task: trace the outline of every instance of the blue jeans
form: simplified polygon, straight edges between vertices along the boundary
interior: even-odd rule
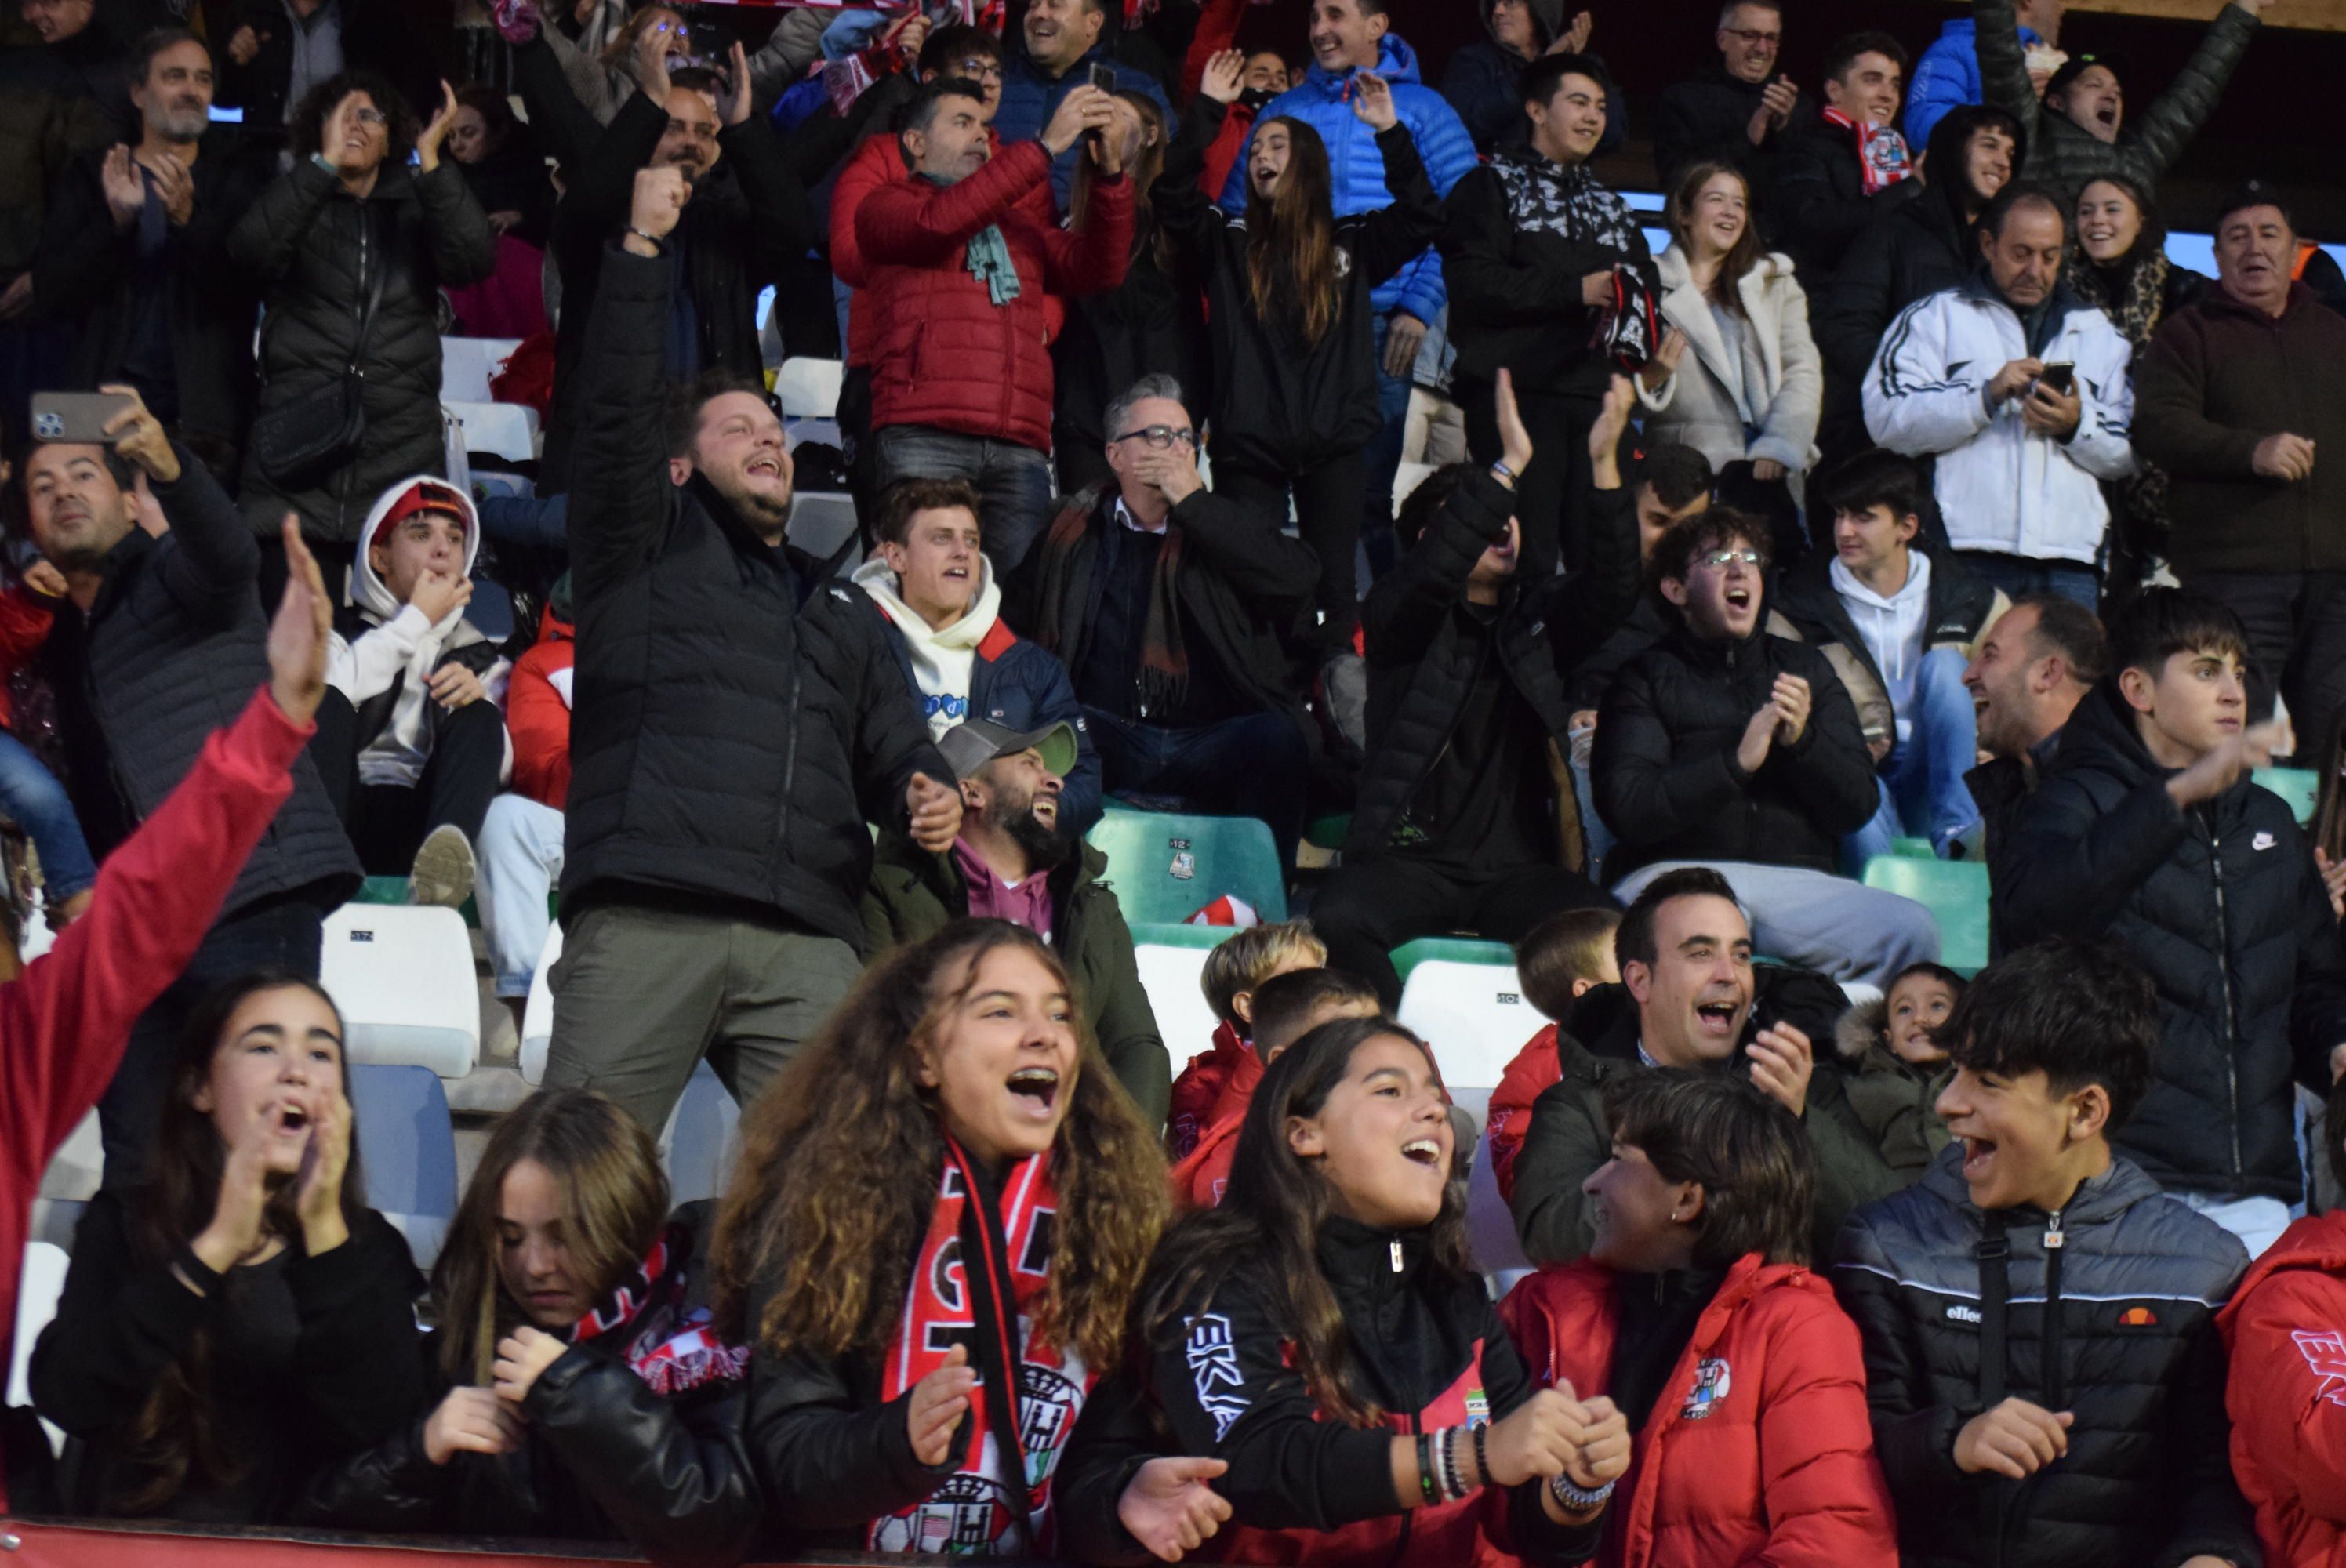
[[[1050,467],[1046,453],[1007,440],[968,435],[919,425],[893,425],[875,432],[872,440],[875,493],[906,477],[964,479],[978,489],[984,512],[980,520],[984,553],[993,562],[998,580],[1015,570],[1047,524],[1054,493]]]
[[[1104,787],[1108,792],[1170,796],[1201,814],[1256,817],[1270,827],[1284,869],[1292,867],[1304,824],[1311,759],[1302,734],[1288,714],[1266,711],[1196,728],[1175,728],[1120,718],[1087,705],[1083,710],[1102,762]]]
[[[39,858],[46,902],[51,908],[93,886],[97,873],[95,863],[64,786],[19,739],[0,730],[0,809],[20,825],[32,840]]]
[[[1910,733],[1892,751],[1880,770],[1881,809],[1868,824],[1851,836],[1844,846],[1859,871],[1872,855],[1890,852],[1892,838],[1903,835],[1927,838],[1943,859],[1950,843],[1968,831],[1980,815],[1964,777],[1976,762],[1977,743],[1974,708],[1961,677],[1966,662],[1959,649],[1937,647],[1923,655],[1911,703]]]
[[[1383,426],[1363,450],[1366,488],[1360,539],[1368,561],[1371,580],[1391,567],[1398,555],[1392,526],[1393,514],[1392,494],[1404,442],[1413,375],[1390,376],[1382,366],[1391,318],[1391,312],[1377,316],[1372,326],[1373,352],[1376,358],[1378,405]]]
[[[1972,570],[2013,599],[2034,594],[2054,594],[2070,600],[2098,615],[2099,582],[2094,567],[2067,561],[2034,559],[1994,551],[1964,550],[1956,552]]]

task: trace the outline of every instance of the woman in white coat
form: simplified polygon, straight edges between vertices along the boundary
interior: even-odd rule
[[[1679,443],[1701,451],[1714,468],[1720,501],[1770,518],[1779,562],[1788,562],[1807,551],[1799,519],[1800,480],[1815,461],[1822,389],[1821,357],[1810,332],[1808,302],[1787,257],[1764,251],[1751,220],[1749,185],[1731,165],[1706,161],[1690,168],[1671,196],[1666,215],[1673,241],[1658,260],[1666,324],[1687,341],[1674,372],[1657,385],[1638,384],[1648,411],[1643,435],[1647,445]]]

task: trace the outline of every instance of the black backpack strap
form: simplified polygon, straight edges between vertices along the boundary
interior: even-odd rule
[[[2001,1211],[1986,1212],[1983,1235],[1974,1250],[1979,1268],[1981,1324],[1979,1390],[1982,1411],[1993,1409],[2005,1400],[2008,1381],[2007,1328],[2010,1246]],[[1981,1538],[1986,1549],[1981,1560],[1992,1568],[2002,1563],[2006,1509],[2014,1487],[2000,1478],[1988,1475],[1979,1493]]]

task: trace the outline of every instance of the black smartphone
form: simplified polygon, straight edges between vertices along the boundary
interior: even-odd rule
[[[33,439],[46,443],[110,444],[114,438],[106,432],[105,425],[118,413],[133,406],[136,399],[124,393],[46,392],[35,393],[30,404]]]
[[[2038,381],[2040,384],[2065,397],[2071,393],[2075,385],[2075,366],[2073,361],[2046,361]]]
[[[1112,96],[1117,91],[1117,78],[1114,68],[1109,65],[1095,63],[1088,69],[1089,85]]]
[[[733,36],[720,25],[695,21],[688,25],[688,45],[693,58],[713,66],[723,66],[729,62]]]

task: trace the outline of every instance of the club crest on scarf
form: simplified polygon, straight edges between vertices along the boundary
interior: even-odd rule
[[[750,1348],[728,1344],[713,1331],[709,1308],[687,1306],[687,1264],[691,1252],[691,1233],[681,1225],[668,1227],[633,1272],[577,1322],[571,1336],[574,1345],[617,1334],[626,1335],[622,1358],[655,1394],[668,1399],[712,1384],[738,1381],[747,1374]]]

